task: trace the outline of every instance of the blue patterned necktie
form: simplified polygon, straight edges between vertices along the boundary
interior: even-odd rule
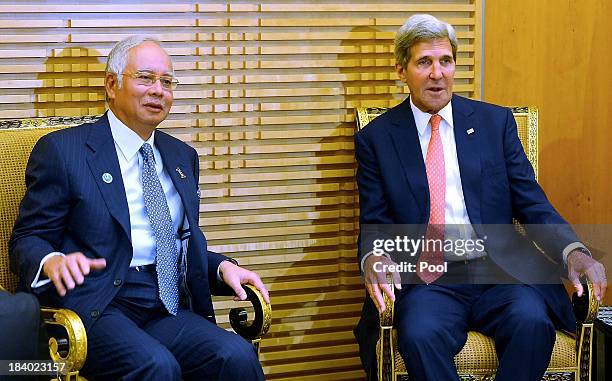
[[[177,315],[179,301],[178,280],[178,254],[172,220],[166,198],[155,168],[155,159],[151,145],[145,142],[140,149],[143,158],[142,183],[145,206],[156,241],[156,266],[158,282],[159,294],[161,300],[170,314]]]

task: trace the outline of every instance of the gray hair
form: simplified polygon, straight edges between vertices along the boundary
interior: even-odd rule
[[[118,42],[111,50],[108,57],[105,70],[105,74],[116,74],[119,89],[122,85],[122,75],[124,72],[127,65],[129,50],[145,42],[153,42],[160,46],[160,41],[156,38],[152,36],[142,35],[135,35],[126,38]]]
[[[456,61],[457,48],[458,44],[454,28],[449,24],[439,20],[433,16],[428,14],[415,14],[408,19],[400,28],[395,37],[395,61],[405,69],[411,58],[410,51],[412,46],[420,42],[429,42],[435,40],[447,38],[451,44],[453,57]]]

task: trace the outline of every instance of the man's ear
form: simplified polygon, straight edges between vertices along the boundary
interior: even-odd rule
[[[396,63],[395,66],[395,70],[399,77],[401,81],[405,83],[406,81],[406,72],[402,65],[398,63]]]
[[[118,87],[117,75],[110,73],[106,73],[104,82],[105,88],[106,93],[109,100],[115,98],[115,93]]]

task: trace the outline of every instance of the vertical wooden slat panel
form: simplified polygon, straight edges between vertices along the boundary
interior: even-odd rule
[[[51,0],[47,1],[22,1],[15,5],[0,5],[0,118],[97,114],[104,112],[103,73],[107,53],[117,40],[135,33],[156,35],[172,56],[179,82],[170,118],[159,126],[195,147],[201,158],[200,186],[202,190],[200,222],[212,249],[230,254],[242,264],[260,273],[271,290],[274,313],[273,327],[262,343],[262,361],[269,380],[354,380],[363,378],[352,330],[358,320],[364,291],[356,263],[358,201],[354,179],[355,163],[353,158],[354,108],[365,105],[393,106],[403,99],[408,89],[397,79],[393,69],[393,40],[396,29],[413,13],[429,12],[455,25],[460,42],[455,92],[479,98],[481,54],[481,1],[475,0],[377,2],[373,1],[294,1],[290,0],[252,1],[171,2],[118,0],[113,2]],[[233,302],[215,301],[222,326],[227,327],[225,313]]]

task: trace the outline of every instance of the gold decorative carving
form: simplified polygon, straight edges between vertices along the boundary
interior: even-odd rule
[[[76,372],[77,374],[84,364],[87,354],[87,338],[85,328],[81,320],[77,314],[71,310],[63,309],[41,308],[41,311],[46,324],[58,325],[64,328],[68,337],[68,353],[64,358],[59,352],[59,344],[56,338],[52,337],[49,341],[51,359],[56,362],[62,362],[66,364],[66,369],[71,373]]]
[[[251,341],[259,339],[267,333],[271,324],[272,314],[271,305],[265,302],[261,293],[256,287],[248,284],[242,286],[247,294],[247,298],[253,306],[255,314],[255,317],[251,323],[245,320],[243,315],[247,312],[242,308],[235,308],[230,310],[230,323],[235,332],[246,339]]]

